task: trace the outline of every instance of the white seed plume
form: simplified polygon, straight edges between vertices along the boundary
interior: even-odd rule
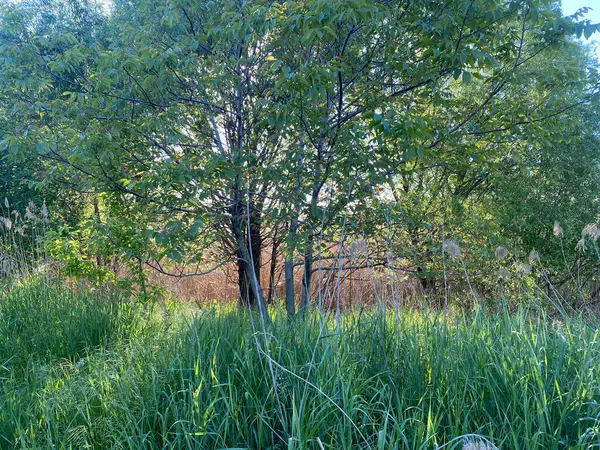
[[[599,227],[595,224],[586,224],[582,231],[582,238],[588,237],[593,240],[596,241],[600,236],[600,227]]]
[[[1,220],[7,230],[10,230],[12,227],[12,222],[10,218],[6,217],[0,217],[0,222]]]
[[[459,245],[453,240],[446,240],[443,245],[443,248],[447,255],[451,258],[460,258],[461,254],[461,249]]]
[[[536,262],[540,262],[540,257],[538,253],[534,248],[529,254],[528,256],[528,260],[530,264],[532,264]]]
[[[35,206],[30,202],[28,206],[26,207],[25,212],[25,217],[27,220],[34,221],[37,219],[36,215],[34,214]]]
[[[503,246],[498,246],[495,251],[495,256],[498,261],[503,260],[507,258],[509,253],[507,249]]]
[[[524,263],[518,263],[516,266],[516,272],[522,275],[528,275],[530,274],[532,270],[532,266],[530,264]]]
[[[10,268],[10,260],[7,258],[2,260],[0,273],[8,273]]]
[[[484,441],[471,440],[467,440],[463,445],[462,450],[494,450],[494,447]]]
[[[364,239],[360,239],[351,243],[344,248],[344,252],[345,256],[352,262],[354,262],[360,258],[367,255],[367,247],[366,243]]]
[[[41,210],[41,217],[45,222],[48,218],[48,211],[45,201],[42,205]]]
[[[510,280],[512,277],[509,271],[505,268],[500,268],[497,274],[497,278],[500,279]]]
[[[555,221],[553,229],[553,233],[555,237],[558,237],[562,235],[563,234],[563,230],[559,222],[557,221]]]
[[[8,198],[6,197],[5,196],[4,203],[6,208],[9,208],[10,205],[9,204]]]
[[[577,243],[575,247],[575,250],[585,252],[586,249],[585,244],[585,239],[583,236]]]

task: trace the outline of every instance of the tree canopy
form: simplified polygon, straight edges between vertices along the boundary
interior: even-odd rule
[[[261,276],[263,250],[269,242],[284,261],[288,313],[295,313],[294,273],[302,267],[301,309],[314,303],[312,273],[337,267],[322,264],[335,252],[351,241],[365,240],[371,248],[361,265],[406,266],[417,276],[438,271],[442,242],[451,237],[472,250],[474,265],[480,265],[501,244],[524,256],[535,247],[557,271],[563,270],[564,248],[573,259],[579,232],[598,217],[598,64],[576,38],[589,36],[600,28],[585,19],[585,10],[565,18],[556,3],[544,0],[397,1],[347,0],[236,1],[114,1],[107,10],[88,0],[38,0],[0,6],[0,142],[9,196],[24,195],[12,192],[24,177],[47,199],[57,190],[87,195],[91,220],[79,220],[69,230],[88,228],[89,246],[106,258],[118,254],[139,269],[144,266],[179,277],[192,274],[173,269],[177,264],[203,272],[230,263],[238,266],[240,298],[267,314]],[[564,244],[548,237],[556,220],[572,233]]]

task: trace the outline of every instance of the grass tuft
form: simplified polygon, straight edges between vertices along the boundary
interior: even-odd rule
[[[130,307],[115,295],[32,283],[14,288],[2,296],[0,327],[0,353],[4,361],[0,399],[0,429],[2,446],[24,448],[123,448],[374,449],[589,449],[600,441],[600,345],[597,327],[579,318],[557,323],[522,310],[512,315],[453,315],[447,328],[439,316],[404,310],[397,319],[377,312],[343,314],[338,328],[314,314],[291,323],[280,313],[265,334],[252,315],[232,309],[189,310],[181,306],[161,306],[152,318]]]

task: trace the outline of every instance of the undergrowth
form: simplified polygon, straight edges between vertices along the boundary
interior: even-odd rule
[[[338,328],[315,313],[292,322],[276,310],[274,322],[263,332],[256,317],[247,312],[220,308],[196,310],[184,306],[160,304],[152,314],[131,304],[117,294],[36,282],[13,287],[0,294],[0,440],[2,448],[138,448],[359,449],[494,449],[580,449],[597,447],[600,440],[600,347],[598,329],[589,319],[573,318],[558,322],[522,309],[513,314],[450,315],[447,327],[439,315],[411,310],[402,311],[398,317],[375,311],[343,314]]]

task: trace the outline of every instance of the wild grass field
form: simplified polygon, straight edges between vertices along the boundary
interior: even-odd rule
[[[530,309],[512,313],[450,313],[445,324],[442,315],[406,308],[398,316],[375,309],[343,314],[338,326],[314,312],[290,322],[282,311],[273,310],[274,322],[263,329],[257,315],[235,309],[194,307],[165,301],[147,309],[113,292],[41,281],[32,281],[5,287],[0,294],[0,435],[2,448],[43,449],[123,448],[136,449],[467,449],[586,449],[600,446],[600,348],[598,324],[588,318],[552,319]]]
[[[594,45],[600,32],[593,0],[0,0],[0,449],[415,450],[600,450],[600,61]]]

